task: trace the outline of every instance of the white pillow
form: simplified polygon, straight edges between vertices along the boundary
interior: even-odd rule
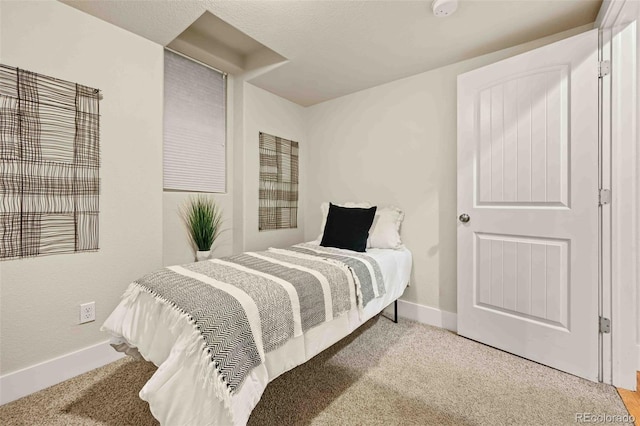
[[[405,215],[401,210],[394,207],[377,208],[372,226],[369,232],[369,238],[367,242],[367,248],[398,249],[403,245],[400,236],[400,227]]]
[[[371,229],[369,231],[369,237],[367,241],[367,248],[397,249],[403,245],[400,236],[400,227],[405,215],[401,210],[394,207],[377,208]],[[321,205],[322,220],[321,231],[317,241],[321,241],[326,224],[329,208],[329,203],[324,201]],[[342,207],[355,208],[369,208],[373,206],[367,202],[346,202],[339,204],[334,204]]]

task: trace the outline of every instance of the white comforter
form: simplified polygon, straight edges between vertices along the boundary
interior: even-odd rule
[[[232,396],[230,409],[232,417],[215,395],[211,386],[201,375],[196,360],[203,354],[192,346],[193,327],[181,319],[176,311],[159,302],[150,294],[142,293],[137,296],[135,305],[124,298],[103,325],[103,329],[112,335],[113,343],[136,349],[146,359],[159,367],[140,392],[140,397],[149,403],[152,414],[164,425],[245,425],[253,409],[258,403],[267,384],[283,373],[303,363],[349,334],[403,294],[409,280],[412,263],[412,255],[406,248],[396,250],[370,249],[366,252],[378,261],[384,278],[386,294],[369,302],[361,315],[356,307],[346,314],[311,329],[301,336],[292,339],[281,347],[267,354],[265,363],[256,368],[248,375],[240,389]]]

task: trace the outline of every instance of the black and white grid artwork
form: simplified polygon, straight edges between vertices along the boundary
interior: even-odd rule
[[[259,154],[260,158],[259,185],[259,231],[269,230],[297,228],[298,195],[299,147],[298,142],[259,132]]]
[[[99,112],[100,90],[0,64],[0,260],[70,252],[93,251],[98,249],[99,179],[100,154],[99,149]]]

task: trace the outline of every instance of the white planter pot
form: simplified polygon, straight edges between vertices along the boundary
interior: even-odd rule
[[[196,261],[201,261],[209,259],[211,252],[211,250],[207,250],[209,251],[197,251],[196,254]]]

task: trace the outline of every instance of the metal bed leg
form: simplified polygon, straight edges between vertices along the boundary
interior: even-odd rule
[[[391,318],[385,314],[387,313],[385,312],[390,305],[389,305],[385,308],[381,314],[384,317],[394,322],[394,323],[398,323],[398,317],[397,300],[395,300],[393,304],[394,308],[393,318]]]

